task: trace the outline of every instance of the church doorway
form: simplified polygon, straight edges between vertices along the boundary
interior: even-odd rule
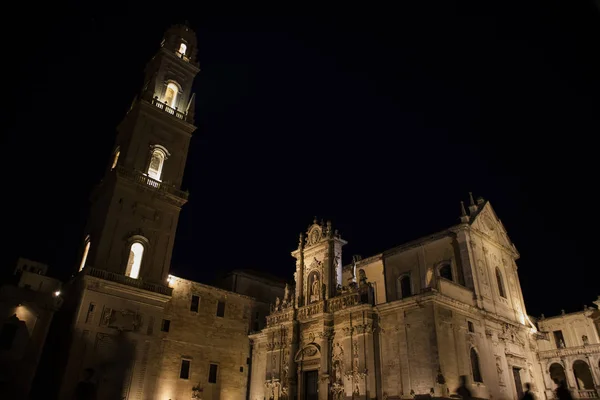
[[[310,371],[304,371],[304,400],[318,400],[318,370],[314,370]]]
[[[517,398],[519,399],[523,398],[524,393],[523,390],[523,385],[521,379],[520,372],[520,368],[514,367],[512,368],[515,384],[515,386],[517,394]]]

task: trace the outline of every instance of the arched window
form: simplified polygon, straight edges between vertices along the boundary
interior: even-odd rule
[[[590,390],[594,389],[594,384],[592,375],[590,369],[588,365],[585,361],[580,360],[576,360],[573,364],[573,370],[578,389],[581,390]]]
[[[483,383],[483,379],[482,379],[478,354],[474,348],[471,348],[470,355],[472,371],[473,379],[474,382]]]
[[[87,258],[89,251],[91,243],[89,235],[86,237],[84,249],[82,256],[82,259],[80,264],[79,271],[81,271],[84,269]]]
[[[399,278],[400,295],[399,298],[403,298],[410,297],[412,294],[412,288],[410,275],[404,275]]]
[[[179,52],[180,53],[183,55],[185,55],[186,54],[187,46],[186,44],[182,42],[180,45]]]
[[[504,298],[506,298],[506,295],[503,281],[501,272],[499,268],[497,266],[495,270],[495,271],[498,289],[499,295]]]
[[[141,265],[144,251],[144,247],[142,243],[138,242],[135,242],[131,244],[125,275],[132,278],[137,279],[139,275]]]
[[[114,152],[112,165],[111,166],[111,170],[113,170],[117,165],[118,159],[120,155],[120,148],[121,147],[117,146]]]
[[[439,276],[445,279],[452,281],[453,279],[452,271],[450,263],[446,263],[439,267]]]
[[[177,85],[175,84],[176,83],[170,82],[167,86],[164,99],[164,103],[166,103],[169,107],[174,108],[175,108],[176,103],[179,90]]]
[[[554,363],[549,367],[549,371],[550,377],[557,387],[561,382],[566,381],[566,378],[564,369],[562,365],[557,363]]]
[[[162,171],[164,163],[166,156],[165,152],[159,148],[154,148],[152,151],[149,165],[148,170],[148,176],[155,180],[160,181],[161,179]]]

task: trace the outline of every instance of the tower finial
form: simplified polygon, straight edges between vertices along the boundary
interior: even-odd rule
[[[471,216],[478,211],[478,207],[475,202],[473,196],[472,192],[469,192],[469,213]]]
[[[318,222],[318,220],[316,216],[314,216],[313,223],[313,224],[317,224]]]
[[[461,209],[461,214],[460,219],[462,223],[468,223],[469,221],[469,217],[466,212],[465,206],[463,201],[460,201]]]

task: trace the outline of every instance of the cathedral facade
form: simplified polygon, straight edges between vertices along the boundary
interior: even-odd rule
[[[351,265],[341,266],[342,248],[346,243],[330,223],[314,222],[300,238],[298,248],[291,254],[296,260],[295,289],[278,302],[267,319],[267,328],[250,336],[253,348],[250,400],[289,398],[306,399],[390,399],[451,396],[459,385],[460,376],[465,376],[474,397],[493,399],[514,399],[522,397],[525,383],[532,383],[538,398],[552,397],[553,385],[546,366],[538,357],[539,344],[549,342],[548,334],[539,331],[527,315],[517,271],[518,253],[489,202],[471,197],[468,212],[463,205],[460,224],[365,259],[356,258]],[[599,362],[596,355],[591,364]]]

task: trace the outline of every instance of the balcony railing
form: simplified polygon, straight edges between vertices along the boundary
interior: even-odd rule
[[[154,179],[139,171],[127,169],[122,166],[117,166],[117,173],[119,177],[122,177],[144,186],[148,186],[156,190],[167,193],[185,200],[187,200],[189,196],[189,193],[178,189],[173,185],[163,182]]]
[[[158,97],[154,97],[151,101],[151,105],[152,104],[158,108],[182,120],[187,121],[187,113],[182,112],[177,109],[177,107],[173,108],[168,105],[165,103],[158,100]]]
[[[109,281],[118,283],[137,288],[169,296],[171,296],[173,289],[169,287],[158,284],[147,282],[140,279],[136,279],[120,274],[104,270],[93,268],[88,266],[83,270],[87,275]]]
[[[304,320],[314,315],[319,314],[324,312],[324,303],[325,302],[322,301],[315,303],[299,308],[297,316],[298,320]]]
[[[597,391],[592,389],[593,390],[581,390],[577,389],[572,391],[573,398],[574,397],[580,399],[596,399],[599,397]]]

